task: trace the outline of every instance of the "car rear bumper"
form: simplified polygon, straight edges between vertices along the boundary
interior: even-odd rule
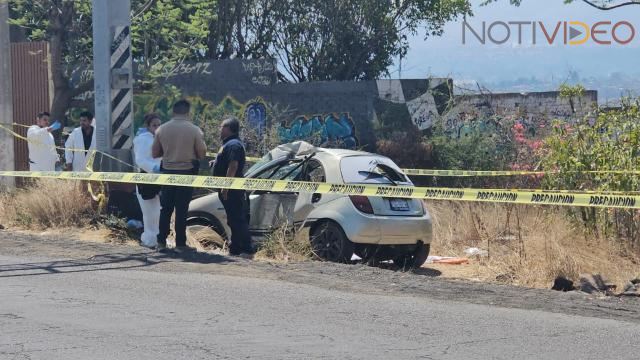
[[[426,215],[419,217],[402,217],[402,221],[395,217],[377,217],[375,218],[380,227],[380,238],[379,245],[404,245],[415,244],[419,242],[426,244],[430,244],[432,239],[432,226],[430,217]]]
[[[368,216],[364,214],[358,214],[361,216],[351,217],[347,219],[333,217],[331,219],[340,225],[348,239],[354,243],[359,244],[392,245],[410,245],[421,242],[425,244],[430,244],[432,239],[432,223],[429,215],[417,217]],[[322,219],[308,219],[304,226],[312,226]]]

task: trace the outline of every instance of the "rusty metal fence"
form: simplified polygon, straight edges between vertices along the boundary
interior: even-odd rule
[[[31,125],[35,123],[36,114],[43,111],[49,111],[51,103],[49,55],[49,47],[47,42],[27,42],[25,43],[11,43],[13,103],[13,122],[22,125]],[[15,164],[16,170],[29,170],[29,164],[27,142],[15,138]],[[14,131],[26,137],[27,127],[14,125]]]

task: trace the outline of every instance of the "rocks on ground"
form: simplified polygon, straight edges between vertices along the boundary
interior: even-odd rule
[[[640,279],[634,279],[625,285],[625,286],[622,293],[621,292],[620,296],[633,296],[640,297]]]

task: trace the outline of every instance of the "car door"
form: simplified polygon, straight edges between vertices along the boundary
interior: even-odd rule
[[[250,208],[250,230],[252,235],[260,237],[265,235],[284,225],[293,225],[293,214],[298,195],[295,193],[276,193],[265,191],[254,191],[249,194]],[[252,177],[258,179],[287,180],[299,180],[304,169],[304,165],[301,166],[302,159],[287,159],[276,163]]]
[[[306,220],[309,214],[316,208],[326,201],[332,195],[325,195],[317,193],[313,194],[309,193],[299,193],[297,197],[295,205],[293,209],[293,223],[297,226],[303,224]],[[298,178],[302,181],[321,183],[326,182],[326,177],[325,170],[320,161],[311,158],[305,166],[304,170]]]

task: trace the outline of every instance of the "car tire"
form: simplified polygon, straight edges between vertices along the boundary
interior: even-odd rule
[[[401,256],[399,256],[393,259],[394,264],[400,269],[404,271],[409,271],[413,270],[418,269],[426,262],[429,255],[430,249],[430,244],[419,243],[414,251]]]
[[[324,221],[313,227],[310,234],[310,240],[314,254],[321,259],[333,262],[346,263],[350,262],[354,251],[354,244],[349,240],[340,226],[333,222],[329,221]]]

